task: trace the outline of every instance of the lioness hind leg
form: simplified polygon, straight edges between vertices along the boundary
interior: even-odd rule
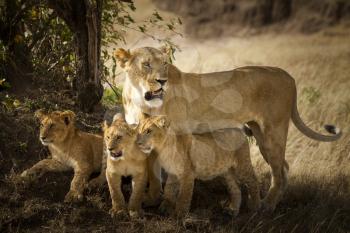
[[[288,122],[282,124],[270,126],[265,126],[263,130],[263,135],[258,143],[262,153],[265,154],[267,161],[271,168],[271,185],[267,195],[263,201],[263,206],[266,210],[270,211],[274,210],[282,195],[287,185],[287,179],[285,169],[285,153],[286,141],[288,130]]]
[[[225,172],[224,177],[227,184],[228,189],[230,196],[230,200],[229,205],[225,208],[231,215],[235,217],[239,214],[239,210],[241,205],[241,193],[240,188],[237,184],[236,182],[235,175],[232,169],[230,169],[226,174]]]

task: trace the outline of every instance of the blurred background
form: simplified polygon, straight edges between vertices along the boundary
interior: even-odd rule
[[[50,232],[72,231],[111,232],[118,230],[125,232],[199,232],[350,232],[350,135],[350,0],[128,0],[119,1],[105,0],[86,1],[80,0],[41,1],[0,0],[0,7],[0,118],[0,202],[0,231],[41,231],[48,228]],[[324,133],[322,126],[328,123],[337,125],[343,132],[343,136],[339,141],[331,143],[316,142],[304,136],[291,124],[287,144],[286,158],[290,166],[288,190],[274,214],[267,216],[248,212],[244,206],[241,216],[234,220],[221,214],[219,202],[226,197],[226,191],[220,182],[197,182],[192,209],[203,220],[186,228],[162,217],[148,216],[147,222],[138,224],[111,222],[107,212],[110,206],[108,190],[104,190],[102,197],[97,193],[88,197],[88,204],[77,208],[61,204],[68,187],[72,173],[47,175],[37,186],[26,187],[15,182],[16,174],[48,155],[37,139],[38,125],[33,118],[33,112],[38,108],[55,109],[72,109],[78,114],[77,127],[94,132],[100,132],[100,124],[105,113],[119,104],[124,75],[113,59],[113,51],[119,47],[132,50],[142,46],[159,47],[165,45],[173,49],[173,63],[184,72],[210,72],[226,70],[247,65],[277,66],[289,72],[296,80],[298,92],[298,106],[302,119],[312,128]],[[261,183],[262,195],[266,194],[269,184],[269,170],[253,140],[251,144],[252,158]],[[97,25],[95,33],[91,33],[91,25]],[[102,56],[93,56],[87,51],[94,51]],[[98,42],[96,47],[86,41]]]

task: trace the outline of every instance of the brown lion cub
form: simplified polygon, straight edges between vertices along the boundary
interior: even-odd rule
[[[99,171],[101,166],[102,156],[102,150],[103,140],[101,136],[80,131],[75,126],[75,114],[71,111],[55,111],[50,113],[46,113],[42,110],[37,110],[35,116],[41,121],[40,132],[40,140],[43,145],[48,147],[52,157],[53,158],[41,160],[29,169],[22,172],[21,177],[24,178],[28,178],[33,177],[38,178],[46,172],[51,171],[55,172],[62,171],[74,170],[74,177],[71,183],[70,191],[65,195],[65,202],[80,201],[83,199],[83,192],[91,173]]]
[[[194,135],[189,134],[177,135],[173,132],[167,119],[163,116],[152,116],[141,121],[139,128],[138,144],[141,149],[146,152],[155,149],[158,154],[158,159],[160,164],[168,174],[168,178],[166,184],[164,192],[164,199],[160,207],[161,211],[165,211],[176,217],[183,217],[189,210],[192,198],[194,183],[194,179],[209,180],[222,175],[226,181],[230,195],[230,202],[227,209],[232,215],[236,216],[239,212],[241,201],[241,191],[236,181],[236,177],[247,185],[249,194],[250,208],[257,209],[260,205],[260,201],[258,181],[251,162],[248,143],[240,129],[225,129],[206,134]],[[177,198],[175,190],[178,190]]]
[[[125,216],[129,213],[130,217],[135,218],[139,217],[141,214],[141,206],[145,190],[149,175],[148,168],[148,156],[139,149],[136,143],[137,132],[128,126],[121,114],[116,114],[110,127],[108,127],[105,121],[104,126],[104,138],[108,156],[107,163],[106,176],[112,201],[112,208],[110,211],[111,217],[121,217]],[[122,176],[131,176],[133,185],[132,192],[127,209],[124,197],[121,188],[121,181]],[[150,189],[155,186],[150,179]]]

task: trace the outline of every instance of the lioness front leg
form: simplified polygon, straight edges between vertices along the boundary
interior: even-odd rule
[[[86,188],[89,177],[91,174],[91,170],[89,169],[82,170],[80,169],[76,169],[74,173],[74,175],[73,179],[71,183],[70,191],[66,194],[65,198],[65,202],[71,202],[78,201],[82,201],[83,197],[83,193],[85,188]]]
[[[179,178],[179,191],[177,199],[174,217],[178,217],[180,218],[185,216],[189,211],[192,199],[194,184],[194,174],[191,173],[193,172],[187,172],[189,173],[185,173],[181,176],[177,178]]]
[[[129,214],[131,218],[136,218],[140,217],[141,208],[142,200],[146,185],[147,181],[147,172],[134,176],[132,181],[133,183],[133,187],[131,196],[129,202]]]
[[[106,171],[106,176],[110,193],[112,202],[112,207],[109,212],[110,213],[112,217],[126,217],[127,215],[125,201],[121,188],[121,176],[115,173],[110,172]]]
[[[42,160],[37,163],[30,168],[22,172],[20,176],[25,179],[34,178],[36,179],[40,177],[47,172],[51,171],[54,172],[66,171],[71,169],[71,168],[54,159],[45,159],[43,160]]]

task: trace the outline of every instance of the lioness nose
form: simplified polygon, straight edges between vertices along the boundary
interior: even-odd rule
[[[168,80],[155,80],[163,86],[167,81]]]
[[[40,138],[41,140],[45,140],[47,138],[45,136],[41,136]]]
[[[111,147],[109,147],[108,150],[111,151],[114,149]]]

